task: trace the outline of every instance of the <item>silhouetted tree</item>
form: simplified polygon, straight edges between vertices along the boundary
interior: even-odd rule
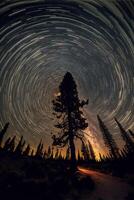
[[[23,136],[21,136],[20,140],[15,150],[16,155],[21,155],[23,153],[23,149],[25,144],[25,141],[23,141]]]
[[[3,138],[9,126],[9,123],[6,123],[4,127],[0,132],[0,148],[3,140]]]
[[[51,147],[49,145],[48,147],[47,154],[47,158],[50,158],[52,153]]]
[[[96,160],[96,158],[94,150],[89,140],[88,142],[90,154],[90,156],[92,160]]]
[[[59,155],[58,159],[62,160],[63,158],[61,149]]]
[[[98,120],[101,131],[103,136],[104,142],[109,151],[110,155],[115,159],[119,157],[119,150],[115,142],[115,140],[114,140],[112,135],[107,128],[99,116],[98,114],[97,116]]]
[[[125,148],[123,148],[120,153],[120,156],[122,160],[126,158],[127,157],[127,153]]]
[[[66,151],[66,160],[69,160],[70,156],[70,148],[68,147]]]
[[[7,151],[11,148],[10,147],[11,137],[9,137],[5,142],[3,146],[3,149]]]
[[[16,136],[14,136],[10,141],[8,146],[8,150],[11,152],[14,152],[15,148],[15,144]]]
[[[102,163],[103,160],[103,155],[102,157],[101,153],[99,153],[99,158]]]
[[[41,158],[39,157],[43,157],[43,146],[42,139],[37,147],[37,150],[35,154],[35,156]]]
[[[34,149],[33,151],[32,149],[31,154],[30,156],[33,157],[34,155]]]
[[[57,147],[55,155],[55,159],[58,159],[59,155],[59,149]]]
[[[47,154],[46,149],[43,154],[43,158],[46,159],[47,158]]]
[[[24,156],[29,156],[30,152],[30,146],[29,143],[23,153]]]
[[[56,135],[58,136],[54,135],[52,136],[53,140],[53,145],[57,145],[61,147],[63,147],[68,144],[70,149],[71,163],[71,169],[74,170],[76,169],[76,159],[75,148],[74,139],[78,138],[81,139],[83,138],[83,130],[88,127],[88,123],[86,123],[86,119],[83,116],[82,110],[81,109],[84,105],[88,104],[88,101],[82,101],[81,103],[78,97],[77,87],[75,82],[71,74],[72,73],[67,72],[64,77],[59,87],[59,92],[55,100],[52,101],[55,114],[59,122],[54,126],[59,129],[60,129],[59,133]]]
[[[53,159],[54,157],[53,148],[52,146],[51,151],[50,158]]]
[[[84,159],[86,161],[88,161],[90,157],[88,148],[86,144],[85,145],[84,141],[82,141],[81,151]]]
[[[131,138],[122,126],[120,122],[119,124],[119,122],[115,117],[115,120],[120,130],[121,136],[125,143],[125,147],[128,153],[133,153],[134,151],[134,143]]]

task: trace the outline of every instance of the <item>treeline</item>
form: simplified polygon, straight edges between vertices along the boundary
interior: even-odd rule
[[[62,159],[62,156],[61,151],[58,150],[54,155],[53,148],[50,147],[50,145],[44,152],[44,145],[42,141],[42,139],[35,150],[34,151],[30,145],[31,144],[26,144],[26,141],[22,135],[18,142],[16,136],[10,137],[4,142],[3,143],[3,139],[6,133],[9,126],[9,123],[6,123],[4,127],[0,132],[0,152],[5,153],[9,153],[13,154],[17,156],[29,156],[38,158],[42,158],[46,159],[51,158],[58,158]]]
[[[63,156],[62,149],[58,148],[55,149],[55,152],[53,146],[48,146],[48,148],[46,150],[42,141],[42,139],[35,150],[34,151],[30,145],[31,144],[26,144],[26,142],[23,136],[22,135],[20,139],[17,143],[17,139],[16,136],[10,137],[4,142],[3,143],[3,139],[6,133],[9,126],[9,123],[6,123],[4,127],[0,132],[0,151],[7,153],[7,152],[12,153],[17,156],[28,156],[45,159],[51,159],[70,160],[70,148],[68,147]],[[80,161],[84,160],[86,161],[91,160],[95,160],[95,154],[92,146],[89,140],[87,144],[83,142],[82,143],[81,148],[82,149],[78,150],[77,159]]]
[[[3,143],[3,139],[6,133],[10,123],[6,123],[4,127],[0,132],[0,151],[5,153],[10,152],[8,153],[12,153],[17,156],[28,156],[45,159],[51,159],[70,160],[70,149],[69,147],[67,148],[65,153],[63,155],[62,150],[62,149],[58,148],[54,150],[53,146],[49,146],[46,150],[42,141],[42,139],[35,150],[34,151],[30,145],[31,144],[26,144],[26,142],[23,136],[20,138],[18,142],[16,136],[10,137],[4,142]],[[134,133],[130,130],[126,131],[118,120],[115,117],[115,120],[119,128],[120,136],[124,142],[124,146],[121,150],[118,146],[118,144],[99,115],[97,117],[99,125],[105,145],[108,151],[107,155],[98,154],[100,155],[99,161],[102,162],[113,161],[122,160],[126,161],[130,160],[134,160]],[[77,155],[77,159],[78,161],[91,162],[98,162],[98,160],[96,160],[96,156],[94,150],[94,149],[90,141],[85,142],[82,140],[81,144],[81,148],[78,150]]]

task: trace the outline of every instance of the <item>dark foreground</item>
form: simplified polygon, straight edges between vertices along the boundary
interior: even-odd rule
[[[78,167],[78,170],[74,173],[70,172],[69,167],[70,163],[66,160],[60,160],[48,159],[46,160],[33,157],[18,156],[14,154],[6,154],[0,154],[0,199],[7,200],[7,199],[22,200],[86,200],[134,200],[134,190],[133,192],[134,184],[134,174],[125,172],[125,176],[113,176],[108,174],[105,168],[107,167],[103,164],[100,169],[100,164],[84,165],[87,167],[82,167],[82,163],[79,163],[81,167]],[[120,175],[118,169],[114,175],[116,174]],[[102,173],[103,169],[107,173]]]
[[[21,157],[11,157],[5,156],[2,158],[0,158],[0,199],[7,200],[7,199],[22,200],[48,200],[46,199],[53,200],[68,200],[83,199],[86,193],[89,197],[95,187],[94,183],[90,177],[86,175],[82,174],[78,171],[72,174],[69,170],[67,162],[58,160],[45,160]]]

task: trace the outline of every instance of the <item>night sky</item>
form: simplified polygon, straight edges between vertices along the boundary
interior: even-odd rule
[[[84,112],[89,124],[86,137],[90,139],[95,148],[102,151],[104,145],[101,138],[101,134],[99,130],[96,115],[99,114],[113,134],[114,138],[121,144],[121,140],[117,126],[113,118],[116,117],[122,124],[124,128],[134,130],[134,1],[128,0],[84,0],[73,0],[45,1],[35,0],[15,1],[1,1],[0,6],[0,127],[2,128],[6,122],[10,122],[10,127],[8,131],[8,136],[17,135],[19,139],[21,135],[34,147],[42,138],[46,146],[51,144],[51,132],[56,131],[54,127],[55,120],[54,119],[51,101],[58,92],[58,87],[64,75],[67,71],[71,72],[77,84],[80,99],[89,99],[89,105],[85,107]]]

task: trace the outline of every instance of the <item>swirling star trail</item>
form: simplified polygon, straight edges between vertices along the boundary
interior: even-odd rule
[[[98,149],[101,145],[100,135],[96,118],[96,114],[100,114],[102,118],[106,123],[113,134],[118,139],[118,130],[113,118],[116,117],[126,129],[130,128],[134,131],[134,36],[134,0],[125,1],[84,0],[83,1],[77,0],[45,1],[36,0],[26,1],[3,1],[0,5],[0,103],[1,107],[0,116],[0,128],[5,122],[10,121],[10,128],[8,132],[13,135],[17,133],[18,137],[23,134],[25,139],[32,144],[37,144],[42,137],[45,144],[49,144],[51,141],[50,133],[53,129],[53,114],[51,102],[64,75],[67,71],[71,72],[75,79],[78,86],[79,94],[81,98],[89,98],[89,105],[85,108],[85,113],[89,123],[89,128],[88,132]]]

